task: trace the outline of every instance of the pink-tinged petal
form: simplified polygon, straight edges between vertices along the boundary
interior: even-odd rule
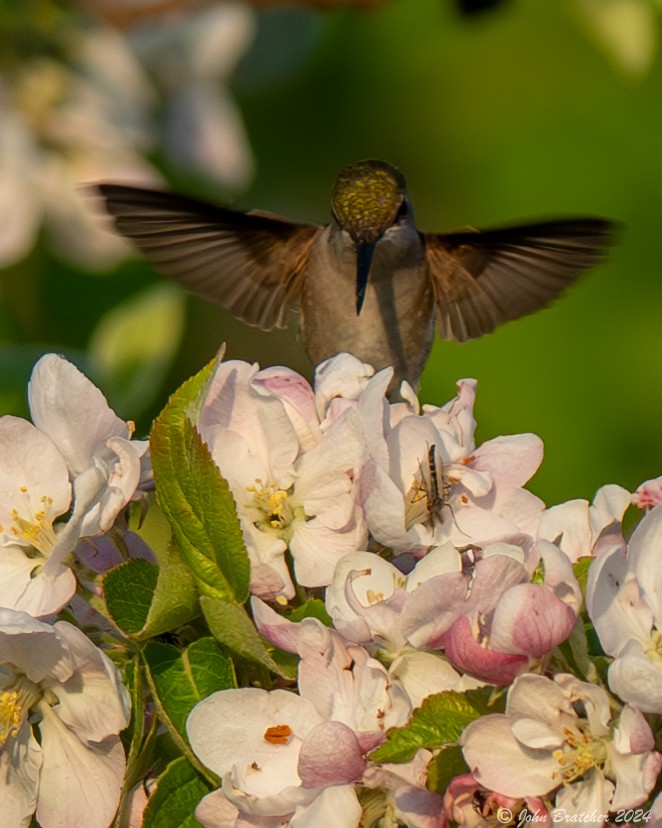
[[[648,752],[653,750],[655,746],[655,740],[649,725],[640,710],[628,704],[622,709],[618,725],[614,732],[612,739],[614,747],[620,754],[639,754]]]
[[[474,637],[469,619],[464,616],[456,621],[444,637],[443,642],[447,658],[456,669],[469,673],[473,676],[486,682],[501,685],[510,684],[516,676],[528,666],[529,660],[526,656],[506,653],[500,653],[480,644]]]
[[[611,805],[610,810],[635,807],[645,802],[648,796],[655,786],[662,766],[662,754],[652,751],[643,754],[621,755],[612,753],[611,760],[611,769],[616,781],[616,787]]]
[[[125,767],[124,750],[118,737],[110,737],[100,743],[84,743],[67,727],[50,707],[42,705],[43,718],[39,726],[42,738],[43,760],[40,782],[37,818],[42,828],[107,828],[117,810]]]
[[[460,742],[464,757],[476,781],[486,788],[513,797],[542,796],[557,787],[558,763],[548,751],[525,749],[514,738],[506,716],[494,714],[481,717],[464,729]]]
[[[291,467],[299,451],[299,445],[295,429],[280,400],[271,396],[265,396],[252,386],[252,380],[258,368],[239,361],[232,361],[219,364],[205,399],[199,420],[200,432],[210,448],[212,455],[226,477],[232,480],[234,476],[226,466],[237,466],[236,456],[229,456],[219,448],[218,437],[212,437],[214,430],[232,432],[235,439],[241,438],[252,456],[261,460],[268,480],[274,480],[283,485],[283,475],[291,472]],[[255,479],[248,479],[243,483],[253,483]]]
[[[643,482],[635,491],[631,497],[631,502],[640,509],[653,507],[662,503],[662,476]]]
[[[518,653],[534,659],[539,658],[568,637],[574,627],[576,620],[576,613],[547,588],[534,584],[519,584],[508,590],[501,598],[495,610],[492,621],[489,639],[491,647],[502,652]]]
[[[48,435],[64,457],[72,474],[80,474],[90,465],[92,456],[96,454],[105,457],[108,453],[106,446],[107,440],[114,436],[130,438],[129,427],[110,408],[103,394],[74,365],[56,354],[47,354],[35,365],[28,387],[28,393],[32,420],[39,430]]]
[[[36,809],[39,784],[39,777],[42,764],[42,749],[33,736],[30,724],[24,721],[18,734],[4,745],[0,755],[0,807],[3,825],[25,828],[30,825],[32,816]]]
[[[442,637],[465,609],[468,589],[468,578],[459,571],[434,577],[423,583],[411,593],[409,599],[403,608],[401,616],[401,629],[413,647],[418,649],[426,647],[433,648],[439,647]]]
[[[103,652],[96,647],[79,629],[64,621],[55,623],[55,628],[65,643],[74,662],[75,674],[67,681],[59,683],[44,682],[59,700],[57,712],[62,721],[84,741],[100,742],[108,736],[118,733],[128,725],[130,714],[130,701],[128,693],[122,683],[117,669]]]
[[[281,596],[289,600],[294,597],[295,591],[289,575],[285,581],[283,575],[287,568],[285,564],[281,567],[276,567],[258,562],[251,561],[250,586],[249,584],[250,593],[266,601],[275,601]]]
[[[251,599],[251,608],[254,620],[258,630],[269,642],[280,649],[293,653],[297,652],[302,629],[302,625],[290,621],[277,613],[263,601],[253,595]]]
[[[477,470],[490,472],[494,478],[498,480],[498,485],[516,488],[524,485],[535,473],[542,462],[544,450],[543,443],[539,437],[531,433],[497,437],[484,443],[474,452],[471,467]]]
[[[298,771],[303,785],[310,788],[355,782],[360,779],[368,763],[361,753],[361,748],[355,734],[350,728],[338,721],[328,721],[320,724],[311,730],[304,740],[299,756]]]
[[[278,398],[282,403],[294,427],[303,450],[308,451],[317,443],[320,437],[319,419],[317,413],[314,393],[308,382],[299,374],[287,368],[281,367],[271,367],[258,372],[253,379],[253,384],[257,387],[262,387]]]
[[[442,820],[443,800],[437,793],[418,787],[406,785],[396,789],[394,796],[397,816],[405,821],[405,824],[414,828],[444,828],[445,824]]]

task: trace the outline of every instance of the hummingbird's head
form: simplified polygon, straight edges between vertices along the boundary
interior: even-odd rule
[[[341,170],[334,184],[332,200],[332,208],[333,216],[341,227],[348,232],[355,243],[375,244],[388,227],[392,225],[405,201],[406,193],[406,185],[404,177],[399,170],[386,162],[375,160],[365,160],[350,165]]]
[[[357,256],[356,313],[360,314],[366,292],[370,267],[375,246],[385,231],[393,225],[400,211],[406,204],[406,185],[404,177],[399,170],[386,162],[375,160],[365,160],[350,165],[341,170],[334,185],[332,200],[332,213],[341,228],[349,233],[356,248]]]

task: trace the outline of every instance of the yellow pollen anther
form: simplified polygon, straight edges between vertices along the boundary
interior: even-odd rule
[[[252,495],[252,506],[260,512],[262,517],[255,521],[255,526],[263,530],[271,531],[275,530],[280,535],[287,534],[291,523],[295,515],[295,510],[290,501],[290,491],[279,488],[277,484],[273,482],[265,483],[257,477],[254,483],[246,487],[247,491]]]
[[[0,692],[0,746],[4,745],[9,739],[16,737],[23,723],[28,716],[30,707],[38,699],[38,689],[24,676],[20,676],[12,688]]]

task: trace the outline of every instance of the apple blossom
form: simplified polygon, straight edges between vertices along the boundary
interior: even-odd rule
[[[104,396],[82,372],[65,359],[54,354],[47,354],[36,363],[29,383],[28,392],[32,421],[36,427],[50,438],[65,460],[72,480],[102,475],[104,479],[102,491],[83,521],[82,534],[88,536],[107,531],[130,500],[140,497],[139,487],[149,472],[141,461],[148,448],[147,441],[131,441],[134,425],[120,419],[110,408]]]
[[[324,586],[331,580],[336,562],[345,554],[363,545],[366,539],[366,531],[354,483],[363,453],[358,429],[350,411],[323,431],[311,418],[310,395],[301,390],[301,379],[291,371],[276,378],[272,369],[264,373],[246,363],[229,361],[219,365],[204,401],[199,420],[200,431],[234,496],[252,566],[250,591],[267,598],[292,597],[294,591],[285,557],[286,550],[292,554],[297,583],[309,587]],[[297,388],[296,398],[288,392]]]
[[[218,798],[204,804],[200,812],[206,826],[227,825],[233,822],[215,822],[222,817],[217,811],[228,813],[227,802],[241,814],[258,817],[257,825],[279,825],[269,819],[289,817],[287,824],[294,826],[309,822],[311,810],[320,824],[331,824],[353,828],[357,825],[360,809],[351,783],[360,778],[365,767],[358,741],[350,729],[338,722],[325,721],[311,701],[284,690],[267,691],[255,688],[218,691],[196,705],[188,719],[187,729],[192,748],[204,764],[223,778],[223,796],[227,803]]]
[[[581,499],[571,500],[549,508],[542,515],[538,528],[537,537],[556,543],[565,552],[573,563],[582,557],[598,555],[605,547],[623,542],[621,523],[625,512],[631,500],[629,492],[622,487],[613,484],[602,487],[596,494],[592,505]]]
[[[112,526],[120,512],[132,498],[137,497],[142,474],[142,458],[148,444],[130,440],[130,428],[111,411],[102,395],[78,369],[61,357],[51,354],[41,358],[34,368],[28,391],[34,424],[8,414],[0,420],[0,605],[44,617],[61,609],[73,595],[77,584],[68,563],[80,539],[101,534]]]
[[[465,728],[461,741],[464,756],[477,782],[488,789],[513,797],[548,796],[558,789],[557,807],[562,808],[571,800],[573,812],[591,812],[597,808],[602,813],[643,803],[654,785],[662,764],[662,756],[654,750],[653,734],[639,710],[627,705],[617,717],[613,715],[608,694],[602,688],[580,680],[569,674],[560,674],[551,679],[538,675],[526,674],[518,677],[510,688],[505,713],[483,716]]]
[[[375,540],[398,553],[411,551],[420,554],[429,547],[450,540],[457,546],[486,542],[519,532],[533,532],[543,508],[542,501],[521,488],[536,470],[542,458],[542,443],[534,434],[495,438],[476,449],[473,437],[475,423],[472,412],[476,384],[474,380],[460,380],[456,398],[441,408],[426,406],[422,414],[404,404],[388,405],[385,396],[392,369],[384,369],[369,384],[359,405],[359,415],[369,455],[361,475],[361,487],[369,529]]]
[[[660,643],[662,636],[662,613],[659,553],[662,542],[662,506],[656,506],[646,513],[634,532],[627,546],[619,545],[599,557],[592,563],[587,584],[587,609],[604,650],[615,659],[609,668],[608,677],[610,688],[622,699],[634,704],[645,712],[662,713],[662,660],[660,656]]]
[[[0,608],[0,807],[5,825],[28,826],[34,811],[42,828],[107,828],[117,808],[125,765],[124,753],[118,734],[129,723],[129,696],[121,683],[118,672],[106,656],[91,643],[82,632],[67,622],[45,624],[22,612]]]
[[[413,647],[443,649],[453,667],[489,683],[508,684],[520,672],[568,637],[574,626],[581,602],[580,590],[568,560],[554,545],[543,541],[535,548],[525,535],[507,542],[489,544],[483,549],[477,547],[464,553],[446,550],[444,556],[457,561],[454,570],[438,574],[420,583],[410,596],[402,612],[402,630]],[[434,549],[418,566],[423,567],[432,554],[441,554]],[[471,559],[462,559],[470,551]]]
[[[345,639],[337,632],[322,625],[316,618],[305,618],[299,623],[291,622],[279,615],[255,596],[251,602],[254,618],[259,631],[267,640],[285,651],[297,653],[300,657],[298,668],[298,684],[300,694],[313,702],[318,712],[326,718],[340,721],[357,733],[364,748],[371,749],[381,742],[388,727],[404,725],[413,708],[402,687],[390,677],[385,667],[362,647]]]

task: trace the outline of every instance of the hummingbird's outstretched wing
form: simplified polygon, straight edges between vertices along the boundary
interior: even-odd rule
[[[193,292],[220,305],[245,322],[265,330],[287,326],[290,309],[297,307],[307,260],[312,244],[321,231],[321,227],[290,222],[277,216],[264,213],[241,213],[176,194],[103,182],[98,187],[117,228],[159,271]]]
[[[614,224],[604,219],[586,218],[551,222],[482,231],[469,230],[444,234],[422,234],[430,279],[433,285],[439,331],[442,337],[462,342],[490,332],[499,325],[544,307],[560,294],[583,272],[603,260],[611,244],[615,231]]]

